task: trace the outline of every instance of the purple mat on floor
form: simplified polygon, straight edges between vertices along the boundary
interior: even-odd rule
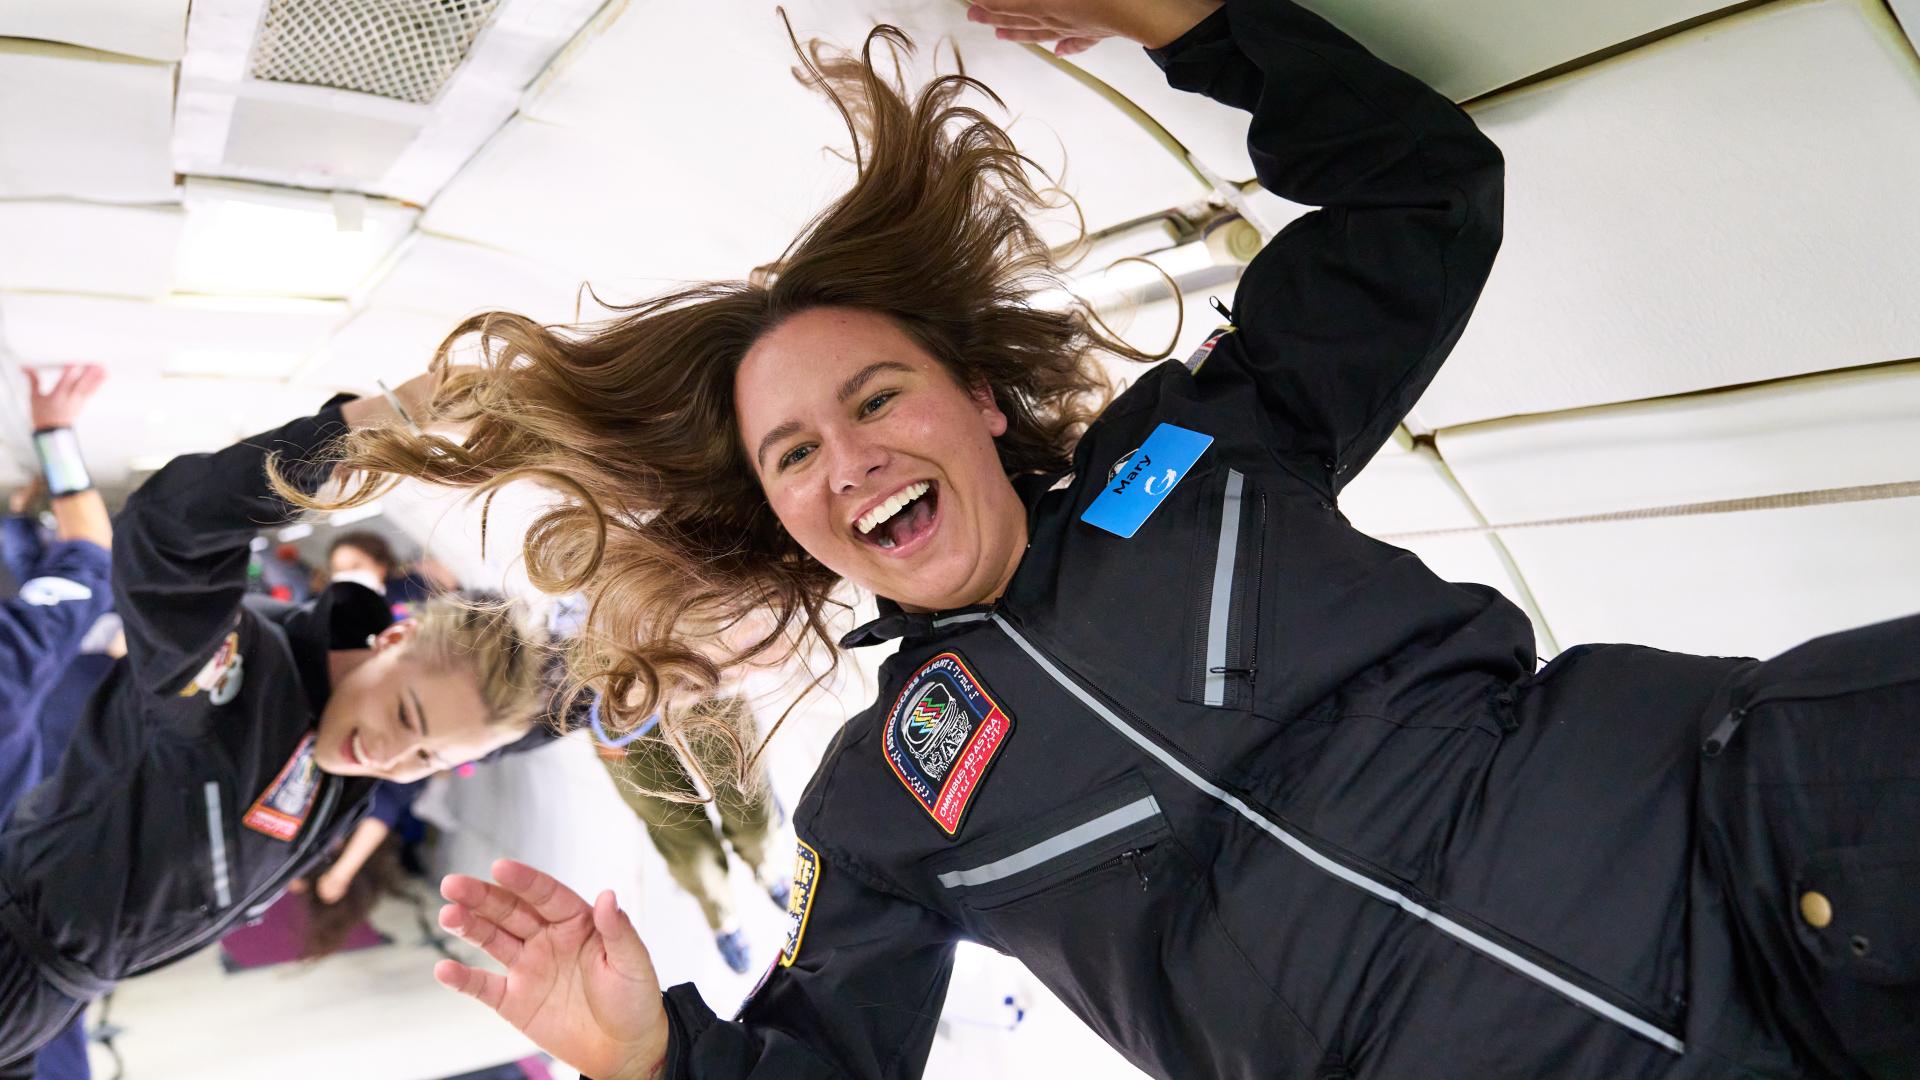
[[[223,966],[230,971],[254,969],[297,960],[302,950],[307,924],[307,906],[303,897],[289,893],[284,895],[269,908],[258,922],[230,932],[221,939]],[[385,944],[386,940],[364,921],[351,932],[341,953]]]

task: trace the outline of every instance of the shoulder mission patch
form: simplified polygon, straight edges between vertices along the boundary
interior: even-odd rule
[[[779,966],[790,967],[795,962],[806,929],[811,907],[819,882],[820,864],[817,852],[804,841],[797,841],[795,868],[791,884],[788,909],[789,927],[779,961]]]
[[[288,761],[270,785],[254,802],[242,820],[247,827],[277,840],[290,843],[300,832],[313,806],[322,779],[314,760],[315,736],[310,732],[301,741]]]
[[[1004,713],[958,655],[947,651],[928,661],[907,681],[887,718],[882,747],[891,769],[949,837],[955,835],[990,763],[1012,732],[1013,719]]]

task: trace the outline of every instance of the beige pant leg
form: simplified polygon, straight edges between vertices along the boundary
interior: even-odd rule
[[[710,928],[717,931],[731,922],[733,915],[725,851],[700,802],[681,802],[645,792],[664,791],[695,795],[695,787],[666,741],[648,736],[631,744],[624,759],[601,757],[624,801],[646,825],[649,838],[664,859],[674,880],[697,901]]]
[[[749,790],[745,793],[730,787],[715,797],[723,836],[736,854],[758,875],[763,869],[778,872],[781,868],[768,863],[774,822],[773,801],[765,769],[762,763],[749,780]],[[747,704],[740,698],[724,698],[700,706],[750,739],[753,728]]]

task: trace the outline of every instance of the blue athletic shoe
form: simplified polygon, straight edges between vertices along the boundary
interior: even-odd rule
[[[783,911],[789,910],[791,897],[791,882],[787,879],[780,879],[766,886],[766,891],[773,903]]]
[[[746,974],[751,968],[750,946],[743,930],[735,930],[715,934],[716,944],[727,966],[736,974]]]

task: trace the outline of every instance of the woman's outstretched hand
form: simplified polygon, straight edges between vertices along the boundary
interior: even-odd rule
[[[1108,37],[1120,37],[1153,49],[1169,44],[1221,6],[1221,0],[970,0],[968,19],[995,27],[997,38],[1035,44],[1052,42],[1055,55],[1066,56],[1082,52]]]
[[[552,877],[520,863],[502,859],[492,864],[497,886],[462,874],[443,879],[441,893],[450,903],[440,912],[440,925],[483,951],[507,968],[504,975],[444,959],[434,967],[437,981],[486,1004],[543,1049],[596,1080],[639,1080],[660,1075],[668,1041],[668,1023],[650,954],[611,892],[603,892],[592,906]]]

